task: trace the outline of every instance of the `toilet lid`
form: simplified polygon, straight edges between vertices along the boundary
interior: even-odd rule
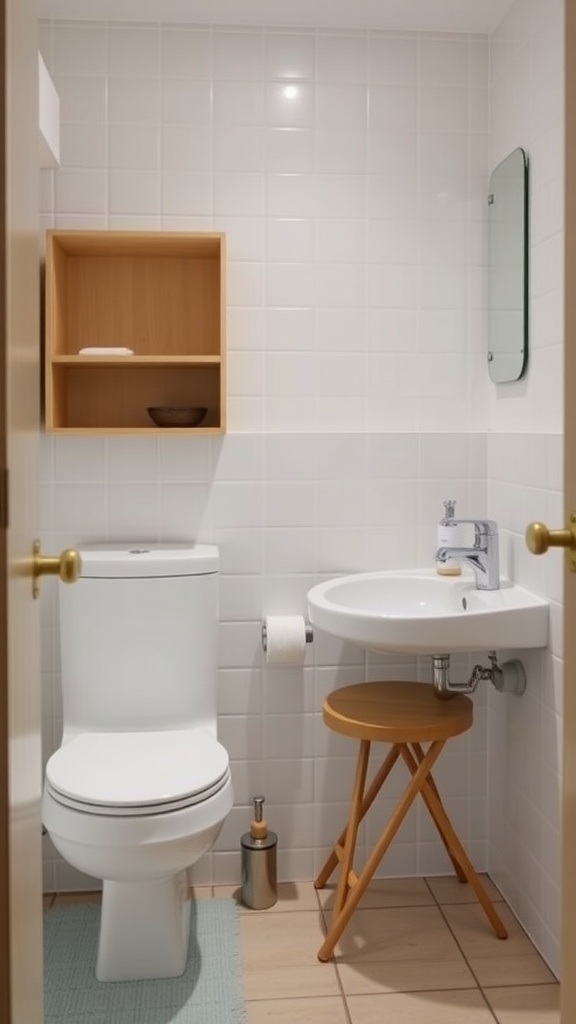
[[[213,736],[200,730],[180,730],[160,732],[109,733],[84,733],[71,740],[51,756],[46,767],[46,780],[52,795],[62,802],[90,813],[121,814],[156,813],[188,806],[206,799],[222,788],[229,776],[229,758],[226,750]]]

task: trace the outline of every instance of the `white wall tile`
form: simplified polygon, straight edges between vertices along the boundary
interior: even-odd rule
[[[431,86],[423,90],[421,94],[420,115],[420,122],[422,130],[457,131],[466,131],[469,125],[468,110],[468,92],[466,88]]]
[[[213,142],[213,166],[215,171],[260,171],[263,164],[263,132],[261,128],[250,126],[230,126],[215,127]]]
[[[267,348],[270,352],[279,351],[308,351],[314,348],[315,330],[315,317],[313,309],[299,308],[270,308],[266,314],[266,330]]]
[[[344,308],[336,309],[329,308],[325,309],[318,309],[316,315],[317,345],[318,351],[356,351],[356,339],[364,332],[367,316],[363,309]],[[343,225],[349,222],[342,222]],[[312,347],[313,337],[310,346]]]
[[[210,123],[212,112],[212,93],[209,82],[187,78],[163,79],[161,94],[161,116],[163,124],[178,124],[193,125]]]
[[[425,86],[458,86],[463,87],[468,85],[469,65],[469,41],[463,38],[446,39],[420,37],[419,62],[420,81]]]
[[[314,256],[315,242],[314,224],[311,220],[300,218],[269,218],[266,223],[266,256],[269,261],[276,262],[301,262],[312,261]]]
[[[407,86],[393,85],[370,85],[368,97],[370,130],[377,133],[392,130],[416,130],[418,113],[418,91],[415,82]]]
[[[264,41],[262,31],[237,31],[221,29],[214,32],[213,37],[213,72],[216,79],[227,80],[256,79],[262,76],[263,52]]]
[[[317,77],[320,82],[365,82],[367,73],[367,39],[365,35],[358,36],[343,34],[339,35],[319,34],[316,43]]]
[[[137,27],[133,25],[127,27],[110,25],[108,36],[108,69],[111,76],[118,77],[157,77],[160,69],[160,32],[158,27]]]
[[[164,78],[194,78],[205,79],[210,77],[212,64],[211,43],[211,35],[209,31],[201,28],[195,29],[182,26],[176,29],[164,26],[160,37],[161,49],[162,71]]]
[[[58,174],[55,181],[55,201],[60,213],[73,213],[82,214],[104,213],[106,208],[106,176],[104,170],[83,169],[79,170],[71,170],[61,169]]]
[[[384,33],[371,33],[368,38],[368,56],[370,81],[376,83],[407,85],[412,85],[417,78],[418,64],[418,39],[416,35],[401,36],[394,34],[388,35]]]
[[[196,214],[201,214],[212,206],[212,178],[207,172],[179,172],[165,172],[160,179],[161,197],[161,210],[164,215],[173,216],[177,215],[190,216]]]
[[[313,176],[303,173],[289,173],[276,174],[272,173],[266,176],[266,211],[268,216],[277,217],[310,217],[314,216],[316,206],[315,197],[316,182]]]
[[[140,170],[111,170],[109,177],[109,208],[111,214],[144,214],[150,211],[159,210],[159,178],[156,171]]]
[[[104,124],[76,124],[62,123],[60,130],[60,150],[62,163],[69,168],[82,168],[86,169],[103,168],[106,164],[106,136]]]
[[[53,33],[52,67],[55,75],[63,75],[77,77],[104,75],[107,71],[107,33],[105,27],[93,24],[88,26],[69,24],[59,26],[58,31]]]
[[[258,172],[237,171],[227,172],[214,172],[214,211],[216,215],[257,216],[263,214],[264,204],[264,176]]]
[[[313,130],[309,128],[280,128],[269,127],[264,131],[264,165],[266,170],[270,172],[291,172],[308,173],[314,170],[315,162],[315,135]]]
[[[367,145],[365,135],[348,131],[325,130],[320,128],[316,131],[317,141],[317,156],[316,163],[317,169],[320,173],[333,172],[355,174],[361,173],[365,170]]]
[[[176,124],[162,126],[161,135],[161,164],[163,171],[172,171],[176,172],[206,170],[210,169],[212,157],[212,132],[209,125],[198,124],[193,126]]]
[[[109,78],[108,83],[108,110],[110,121],[132,124],[155,124],[159,122],[160,108],[160,92],[158,80],[153,78],[133,77],[135,78]]]
[[[368,146],[368,169],[371,174],[395,176],[409,176],[417,172],[418,136],[415,130],[397,129],[388,129],[384,132],[377,127],[370,131]]]
[[[155,483],[145,483],[133,482],[127,483],[120,482],[109,484],[107,488],[107,533],[106,538],[114,541],[155,540],[159,537],[160,515],[158,489]]]
[[[108,155],[110,168],[115,169],[154,170],[158,168],[159,160],[159,132],[157,126],[148,125],[112,124],[109,131],[109,148]]]
[[[261,126],[264,122],[264,89],[262,84],[255,82],[231,81],[215,81],[213,88],[213,108],[215,124],[252,125]]]
[[[306,83],[268,83],[265,88],[265,111],[266,123],[269,127],[280,128],[304,128],[313,126],[315,122],[315,92],[314,87]]]
[[[265,55],[265,69],[266,77],[270,79],[283,79],[288,80],[313,79],[315,70],[315,41],[312,34],[298,34],[285,31],[281,32],[267,31],[264,43]]]
[[[319,217],[338,217],[355,219],[364,216],[364,204],[365,184],[363,176],[355,174],[338,174],[324,173],[318,180],[314,201],[316,212]]]

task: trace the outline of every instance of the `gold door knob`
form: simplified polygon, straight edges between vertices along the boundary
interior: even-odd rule
[[[531,523],[527,526],[525,536],[526,544],[531,553],[538,555],[546,553],[552,547],[559,547],[566,548],[571,568],[576,568],[576,515],[571,513],[569,526],[563,529],[551,530],[543,523],[536,521]]]
[[[39,578],[44,575],[57,575],[63,583],[73,583],[77,581],[81,572],[81,558],[79,552],[73,549],[66,549],[57,556],[45,556],[40,554],[40,543],[37,539],[33,545],[33,597],[37,597],[39,593]]]

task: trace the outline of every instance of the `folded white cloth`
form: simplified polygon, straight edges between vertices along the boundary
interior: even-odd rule
[[[109,346],[107,347],[87,347],[80,349],[79,355],[102,355],[121,356],[132,355],[134,354],[134,350],[124,347],[119,347]]]

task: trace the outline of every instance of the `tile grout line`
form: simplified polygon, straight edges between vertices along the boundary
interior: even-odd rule
[[[348,1005],[346,995],[341,978],[337,960],[333,959],[329,962],[333,968],[341,999],[346,1020],[346,1024],[353,1024]],[[320,890],[314,886],[315,893],[324,933],[326,936],[328,926],[324,909],[320,897]]]

